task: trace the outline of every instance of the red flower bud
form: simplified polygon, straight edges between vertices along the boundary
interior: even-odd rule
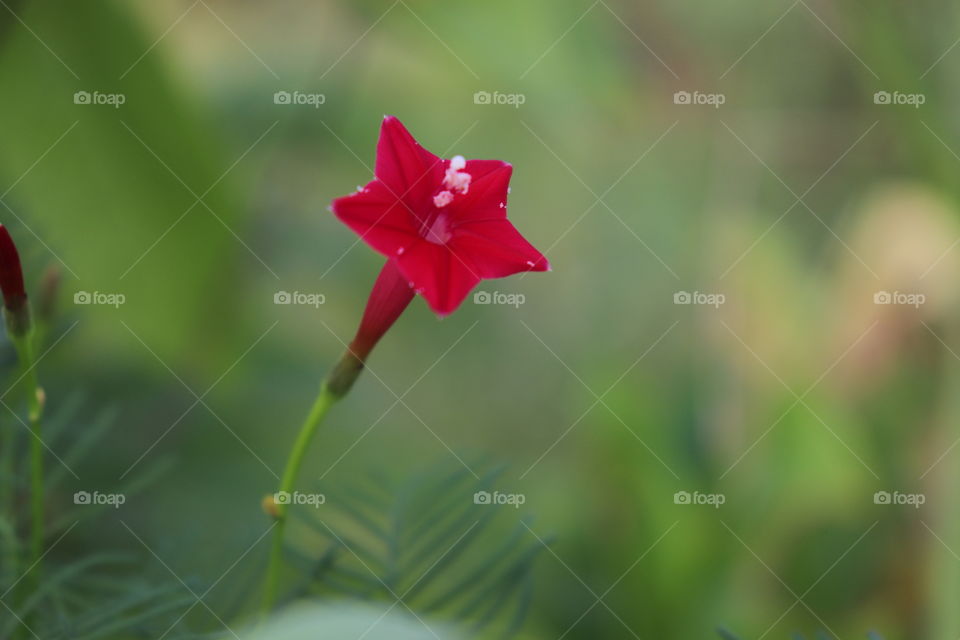
[[[0,223],[0,291],[2,291],[3,301],[8,330],[13,336],[21,336],[26,334],[30,327],[30,318],[20,259],[15,244],[6,228]]]
[[[6,227],[0,224],[0,289],[2,293],[5,307],[9,310],[13,311],[24,304],[26,297],[21,264],[17,249]]]

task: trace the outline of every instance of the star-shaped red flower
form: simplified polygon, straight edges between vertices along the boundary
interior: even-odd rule
[[[525,239],[507,219],[507,193],[513,166],[498,160],[465,160],[460,156],[445,160],[424,149],[395,117],[387,116],[383,121],[378,144],[374,179],[356,192],[333,201],[332,212],[373,248],[387,257],[415,291],[421,294],[436,313],[446,315],[455,310],[482,279],[505,277],[518,272],[550,270],[546,258]]]

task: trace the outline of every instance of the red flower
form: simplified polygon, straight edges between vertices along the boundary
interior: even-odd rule
[[[331,207],[334,214],[374,249],[389,258],[385,269],[396,269],[414,291],[423,295],[434,312],[444,316],[455,310],[482,279],[505,277],[518,272],[550,270],[546,258],[525,239],[506,218],[507,195],[512,165],[496,160],[466,160],[460,155],[449,160],[439,158],[422,147],[396,117],[388,116],[383,121],[378,145],[374,180],[350,195],[334,200]]]
[[[19,309],[25,302],[27,297],[24,284],[21,264],[17,249],[6,227],[0,224],[0,289],[2,293],[5,307],[11,311]]]

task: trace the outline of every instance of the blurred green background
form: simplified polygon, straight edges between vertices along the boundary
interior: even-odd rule
[[[0,9],[0,217],[20,244],[34,289],[50,263],[63,271],[60,308],[40,369],[52,409],[79,391],[88,417],[109,406],[119,415],[108,442],[75,468],[77,489],[105,491],[164,462],[161,478],[99,523],[81,522],[59,553],[111,546],[143,552],[132,529],[178,574],[214,582],[257,540],[270,524],[260,510],[322,376],[350,339],[381,260],[327,212],[328,201],[369,180],[382,115],[397,115],[425,147],[440,155],[506,159],[514,165],[510,219],[551,260],[554,272],[483,282],[479,291],[523,294],[520,306],[466,304],[441,322],[418,300],[377,348],[368,373],[333,414],[309,454],[303,482],[346,481],[385,469],[400,477],[435,463],[491,459],[508,467],[498,490],[524,494],[533,537],[556,537],[537,563],[532,609],[524,631],[532,638],[710,638],[718,625],[757,639],[823,630],[848,639],[876,630],[890,640],[960,636],[960,518],[956,509],[960,319],[954,276],[960,266],[958,82],[960,14],[935,2],[634,3],[623,0],[453,3],[428,0],[267,3],[215,0],[50,3],[7,0]],[[273,304],[278,290],[323,294],[320,307]],[[261,542],[228,581],[255,579],[267,547]],[[122,293],[121,306],[74,304],[77,292]],[[324,95],[321,105],[275,103],[277,91]],[[74,103],[75,92],[123,95],[123,105]],[[922,506],[886,504],[875,493],[924,496]],[[681,292],[713,295],[720,305],[674,303]],[[722,496],[723,505],[685,504],[679,493]],[[200,607],[191,614],[199,626],[217,622]]]

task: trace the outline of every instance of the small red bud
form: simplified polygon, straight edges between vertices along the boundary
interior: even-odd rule
[[[21,263],[17,249],[6,227],[0,224],[0,290],[2,294],[6,321],[9,332],[15,336],[24,336],[29,330],[31,325],[29,309],[24,283]]]

